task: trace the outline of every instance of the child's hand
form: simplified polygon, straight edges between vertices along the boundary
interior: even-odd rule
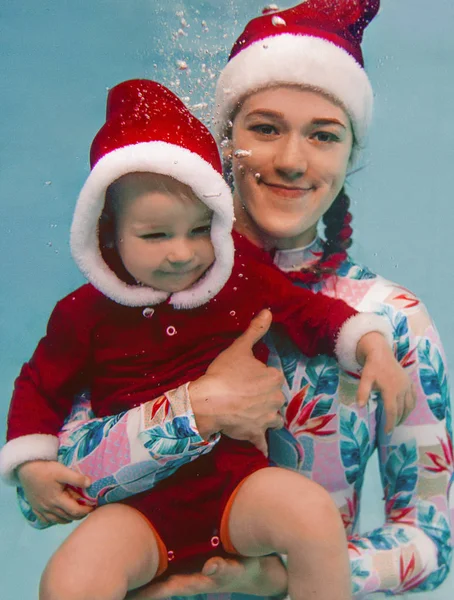
[[[39,519],[46,524],[55,523],[66,523],[83,518],[92,511],[92,507],[80,505],[77,500],[78,494],[68,486],[80,488],[87,488],[90,484],[89,478],[70,469],[55,461],[34,460],[23,464],[17,470],[19,480],[33,511]]]
[[[370,332],[361,338],[357,347],[357,361],[364,365],[357,394],[357,400],[360,407],[365,406],[372,390],[377,389],[381,392],[386,418],[385,432],[390,433],[396,425],[403,422],[414,408],[416,399],[414,390],[409,377],[397,360],[385,339],[380,333]]]

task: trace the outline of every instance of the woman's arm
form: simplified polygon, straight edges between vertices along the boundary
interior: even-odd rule
[[[220,432],[237,439],[249,440],[266,451],[265,432],[267,428],[282,425],[282,418],[277,414],[283,402],[281,373],[255,360],[251,348],[267,331],[271,322],[270,311],[264,311],[251,322],[247,331],[214,360],[203,377],[187,386],[183,386],[141,406],[116,416],[94,419],[87,406],[87,400],[82,398],[78,409],[60,433],[59,460],[68,467],[91,478],[92,485],[82,493],[88,499],[101,503],[116,501],[151,488],[159,481],[174,472],[182,465],[209,451],[217,441]]]
[[[451,528],[452,500],[449,496],[453,478],[453,457],[451,411],[446,365],[439,336],[425,309],[417,299],[395,288],[383,310],[393,325],[395,333],[395,349],[398,358],[410,373],[417,393],[416,407],[405,422],[388,435],[384,433],[382,409],[379,402],[377,413],[377,431],[380,468],[386,503],[386,521],[384,526],[362,536],[350,539],[350,552],[355,595],[383,590],[401,594],[407,590],[429,591],[441,584],[448,574],[452,548]]]

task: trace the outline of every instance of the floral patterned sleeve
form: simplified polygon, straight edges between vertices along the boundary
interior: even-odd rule
[[[190,402],[186,384],[152,401],[114,416],[95,418],[90,409],[89,394],[81,394],[74,406],[73,411],[59,435],[60,441],[58,460],[67,466],[90,477],[93,483],[84,493],[87,503],[100,505],[117,501],[152,488],[161,480],[172,474],[181,466],[210,451],[220,436],[214,436],[207,442],[199,434]],[[22,491],[18,487],[18,498],[21,511],[32,526],[39,529],[47,527],[36,519]]]
[[[451,411],[446,363],[439,336],[424,306],[407,290],[392,285],[391,291],[383,301],[381,312],[389,318],[394,328],[396,356],[410,373],[417,393],[416,407],[407,420],[390,435],[384,433],[382,405],[378,402],[376,427],[380,469],[386,510],[386,520],[384,526],[361,536],[352,536],[348,542],[352,566],[354,594],[359,597],[379,590],[398,595],[408,590],[427,591],[435,589],[446,577],[449,571],[452,550],[451,525],[453,514],[453,453]]]

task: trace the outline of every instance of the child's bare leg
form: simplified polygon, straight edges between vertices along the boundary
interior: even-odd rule
[[[229,531],[232,544],[241,555],[256,556],[277,552],[288,555],[288,592],[292,600],[347,600],[351,599],[351,579],[346,536],[339,512],[328,493],[320,486],[296,473],[280,468],[267,468],[253,474],[242,485],[233,502],[229,519]]]
[[[50,560],[42,576],[39,596],[40,600],[123,600],[128,590],[136,588],[150,581],[157,571],[159,559],[158,548],[152,529],[138,511],[121,503],[99,507],[66,539]]]

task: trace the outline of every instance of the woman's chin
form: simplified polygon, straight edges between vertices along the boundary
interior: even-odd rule
[[[294,221],[289,223],[284,221],[276,222],[278,221],[273,222],[260,223],[260,230],[271,243],[272,240],[274,246],[281,249],[301,247],[307,245],[312,242],[316,235],[316,225],[309,226],[309,228],[300,225],[296,226]]]

